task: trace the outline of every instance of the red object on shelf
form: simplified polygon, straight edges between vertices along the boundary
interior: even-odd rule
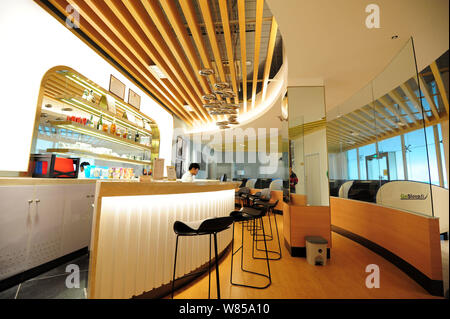
[[[73,174],[75,170],[74,169],[74,163],[72,159],[57,157],[55,157],[54,171],[60,174],[59,177],[71,177]],[[67,173],[72,175],[66,175],[62,173]]]
[[[70,158],[58,157],[54,154],[31,154],[30,159],[30,169],[33,177],[50,178],[77,178],[78,174],[80,159],[78,158]]]

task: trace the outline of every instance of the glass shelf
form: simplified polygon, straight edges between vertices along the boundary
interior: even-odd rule
[[[71,154],[77,156],[82,156],[97,159],[109,161],[126,163],[130,164],[143,165],[150,165],[153,163],[150,161],[137,160],[125,158],[104,154],[100,154],[88,151],[77,149],[50,148],[45,151],[49,153],[66,154],[64,155]]]
[[[96,137],[97,138],[115,143],[131,147],[137,149],[146,151],[150,151],[152,150],[151,146],[147,146],[133,141],[128,139],[123,138],[98,130],[70,121],[50,121],[49,123],[53,126],[70,130],[83,134]]]
[[[103,115],[104,118],[112,122],[114,119],[117,124],[125,127],[132,130],[137,131],[141,134],[145,135],[152,136],[152,132],[133,123],[127,119],[121,118],[109,111],[108,110],[99,108],[99,106],[81,98],[82,97],[70,96],[60,97],[59,100],[65,103],[75,107],[88,113],[98,116]]]

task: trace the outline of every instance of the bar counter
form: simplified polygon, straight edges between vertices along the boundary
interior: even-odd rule
[[[173,231],[173,224],[176,220],[191,221],[212,217],[228,216],[234,208],[234,192],[240,182],[199,181],[192,183],[160,181],[144,183],[97,182],[96,189],[93,224],[91,237],[88,291],[88,298],[130,298],[159,288],[170,283],[172,279],[175,244],[175,235]],[[206,263],[209,258],[209,236],[182,237],[179,242],[176,277],[178,278],[193,271]],[[231,243],[231,229],[218,233],[218,244],[219,254]]]

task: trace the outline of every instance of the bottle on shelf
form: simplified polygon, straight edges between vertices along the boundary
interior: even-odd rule
[[[122,137],[126,139],[128,136],[128,130],[126,127],[125,130],[124,129]]]
[[[138,132],[137,130],[135,137],[135,142],[140,143],[140,137]]]
[[[102,115],[101,113],[99,121],[97,123],[97,130],[102,130],[103,128]]]
[[[110,127],[110,133],[113,135],[115,135],[116,129],[115,119],[114,119]]]
[[[93,121],[93,116],[92,114],[88,122],[87,123],[88,127],[92,127]]]
[[[132,130],[128,131],[127,139],[132,140],[132,135],[131,131]]]

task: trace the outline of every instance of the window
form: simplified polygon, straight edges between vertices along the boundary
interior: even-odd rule
[[[365,180],[367,179],[366,160],[366,156],[368,156],[376,154],[376,147],[375,143],[373,144],[367,145],[359,148],[359,152],[360,172],[360,178],[361,180]]]
[[[346,152],[347,153],[348,179],[351,180],[358,180],[358,171],[357,154],[357,150],[355,149],[353,149]]]
[[[383,153],[386,152],[390,153],[394,153],[393,158],[389,157],[389,169],[391,173],[391,180],[397,179],[398,180],[405,180],[404,171],[401,137],[400,136],[396,136],[391,138],[378,142],[379,153]]]
[[[430,183],[439,185],[439,178],[434,141],[433,126],[426,127],[426,136],[428,143],[425,142],[425,129],[419,129],[405,134],[405,140],[406,156],[408,175],[408,180]],[[427,149],[428,149],[429,163],[429,167],[428,165]]]

